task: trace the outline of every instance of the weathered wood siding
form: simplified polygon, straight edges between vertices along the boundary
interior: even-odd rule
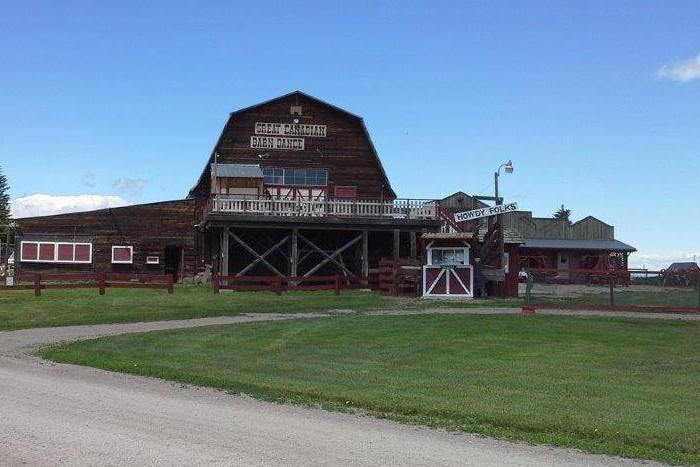
[[[69,271],[108,271],[152,273],[165,273],[165,246],[182,247],[182,268],[180,274],[186,277],[194,274],[196,265],[194,200],[179,200],[76,213],[21,219],[17,219],[16,251],[17,263],[19,272],[44,271],[48,272]],[[88,242],[93,244],[93,259],[91,264],[64,264],[20,262],[19,246],[21,241],[49,241]],[[133,264],[111,264],[111,246],[133,246]],[[159,255],[160,265],[146,265],[146,256]]]
[[[517,211],[502,215],[505,228],[515,228],[523,238],[556,239],[587,240],[614,240],[614,227],[603,222],[592,216],[587,217],[571,224],[566,221],[550,218],[542,218],[532,217],[532,213],[528,211]]]
[[[328,196],[333,197],[335,186],[356,186],[358,199],[394,199],[395,195],[386,176],[361,118],[299,92],[232,113],[213,152],[219,155],[217,163],[254,163],[266,167],[289,168],[315,168],[328,170]],[[250,147],[251,136],[255,135],[255,122],[282,123],[292,123],[297,118],[300,124],[327,125],[326,137],[305,137],[305,150],[254,149]],[[207,163],[204,173],[192,193],[199,198],[210,194],[210,163],[214,162],[213,155]],[[291,106],[301,107],[302,115],[292,115]],[[264,158],[257,157],[265,154],[269,155]]]

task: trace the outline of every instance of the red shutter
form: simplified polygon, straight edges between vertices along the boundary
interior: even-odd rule
[[[74,259],[74,244],[58,244],[58,255],[57,257],[58,261],[72,262]]]
[[[132,263],[132,252],[130,247],[124,247],[126,246],[118,247],[113,247],[112,262],[123,263]]]
[[[39,243],[39,261],[49,261],[53,262],[55,259],[55,244],[43,243]]]
[[[74,258],[76,262],[90,262],[91,258],[91,245],[87,244],[83,244],[81,245],[75,245],[75,256]]]
[[[38,243],[24,243],[24,241],[21,245],[21,261],[36,261],[38,258]]]
[[[357,186],[336,186],[334,190],[334,195],[336,198],[351,199],[357,199]]]

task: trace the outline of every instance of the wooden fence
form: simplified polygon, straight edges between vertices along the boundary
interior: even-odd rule
[[[250,291],[270,291],[279,295],[288,290],[333,290],[337,296],[342,289],[358,288],[367,285],[367,278],[352,276],[345,277],[340,275],[299,277],[261,276],[224,276],[216,275],[212,278],[213,292],[216,294],[223,290]]]
[[[99,272],[94,273],[50,274],[22,274],[14,276],[14,286],[5,286],[6,280],[5,276],[0,276],[0,291],[17,290],[34,290],[34,296],[41,296],[41,291],[45,289],[65,289],[88,288],[97,288],[100,295],[104,295],[107,288],[137,288],[166,289],[170,294],[174,293],[174,275],[137,274],[125,273],[111,273]]]

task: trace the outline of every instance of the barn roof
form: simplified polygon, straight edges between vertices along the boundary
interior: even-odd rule
[[[675,262],[670,265],[667,269],[667,271],[675,271],[692,270],[696,270],[700,269],[700,268],[696,262]]]
[[[226,130],[233,118],[242,113],[263,106],[294,96],[300,96],[327,106],[350,117],[358,120],[370,146],[370,150],[376,162],[385,184],[384,189],[393,197],[397,197],[393,189],[371,137],[362,117],[315,97],[298,90],[275,98],[231,112],[228,119],[221,132],[211,152],[208,160],[208,164],[214,163],[215,157],[215,152],[222,140]],[[206,165],[197,182],[189,191],[188,197],[192,197],[194,192],[204,179],[210,165]]]
[[[558,239],[528,238],[530,239],[523,239],[522,248],[545,249],[570,250],[595,250],[604,251],[627,252],[635,252],[635,248],[618,240],[582,240]]]
[[[211,169],[215,177],[244,178],[263,178],[263,174],[262,170],[258,164],[225,164],[213,163],[211,165]]]

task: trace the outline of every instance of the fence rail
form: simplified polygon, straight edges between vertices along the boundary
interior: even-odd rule
[[[583,309],[594,310],[627,311],[686,313],[700,313],[700,271],[692,271],[687,273],[688,281],[685,285],[694,287],[697,291],[697,306],[681,306],[674,304],[665,305],[659,304],[637,304],[629,305],[616,303],[615,287],[619,285],[629,286],[633,275],[642,273],[647,276],[652,275],[663,277],[665,271],[633,270],[604,270],[574,269],[564,270],[552,268],[530,268],[529,272],[532,278],[538,273],[546,275],[550,273],[567,273],[588,275],[588,285],[604,285],[609,288],[608,303],[582,303],[540,302],[533,304],[528,291],[526,295],[527,307],[532,306],[540,308]]]
[[[434,220],[439,219],[438,202],[434,200],[400,199],[391,201],[369,200],[326,199],[322,200],[304,199],[275,199],[253,196],[214,195],[210,201],[210,211],[216,213],[226,213],[256,215],[325,217],[325,216],[375,218],[414,219],[425,219]]]
[[[21,274],[14,276],[14,286],[5,286],[5,277],[0,275],[0,291],[17,290],[34,290],[34,296],[41,296],[41,290],[49,289],[97,288],[100,295],[104,295],[107,288],[139,288],[166,289],[170,294],[174,293],[174,275],[114,273],[96,273],[39,274]]]
[[[303,277],[285,276],[225,276],[215,275],[212,279],[213,291],[216,295],[222,290],[251,291],[269,291],[281,295],[284,291],[293,290],[333,290],[339,296],[341,289],[349,289],[367,286],[367,278],[356,276],[347,276],[336,275]]]

